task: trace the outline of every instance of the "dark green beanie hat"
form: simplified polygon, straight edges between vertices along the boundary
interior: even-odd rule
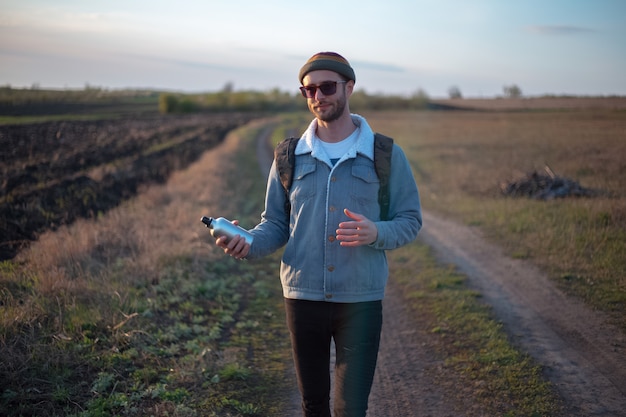
[[[320,70],[328,70],[333,71],[343,76],[349,80],[355,81],[355,74],[353,69],[345,58],[338,54],[333,52],[319,52],[311,57],[304,65],[299,72],[299,79],[301,84],[303,79],[309,72]]]

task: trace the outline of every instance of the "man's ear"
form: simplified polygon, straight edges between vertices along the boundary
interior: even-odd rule
[[[352,80],[348,80],[348,81],[346,84],[346,93],[349,98],[352,94],[354,90],[355,82]]]

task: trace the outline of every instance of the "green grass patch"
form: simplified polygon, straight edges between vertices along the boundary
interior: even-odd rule
[[[0,116],[0,125],[17,125],[24,124],[22,125],[58,121],[80,121],[103,120],[114,118],[117,116],[115,115],[107,114],[95,115],[91,114],[81,115],[71,114],[73,115],[54,115],[32,116]]]
[[[280,118],[280,122],[273,131],[271,138],[271,143],[275,146],[281,141],[289,137],[299,137],[308,126],[312,119],[309,112],[297,112],[284,115]]]

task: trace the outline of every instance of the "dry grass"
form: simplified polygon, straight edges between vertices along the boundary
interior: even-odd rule
[[[373,113],[366,116],[375,129],[395,137],[405,150],[413,164],[425,209],[456,218],[468,224],[480,227],[492,239],[500,243],[512,256],[530,258],[543,267],[561,285],[597,308],[613,312],[622,327],[626,328],[626,319],[623,312],[626,305],[626,223],[626,111],[611,109],[527,112],[431,112]],[[500,193],[500,184],[525,173],[542,170],[548,164],[558,175],[575,180],[584,187],[598,190],[603,196],[592,198],[575,198],[546,201],[506,198]]]
[[[424,189],[432,193],[451,196],[470,193],[493,194],[498,191],[499,183],[519,174],[542,169],[548,163],[558,174],[579,180],[585,186],[616,193],[624,193],[624,157],[626,153],[626,143],[623,138],[626,121],[626,112],[604,111],[574,112],[511,113],[441,112],[397,113],[380,116],[373,115],[372,122],[378,130],[396,132],[397,139],[408,151],[415,154],[418,178],[424,183]],[[445,186],[446,190],[440,190],[440,186]]]

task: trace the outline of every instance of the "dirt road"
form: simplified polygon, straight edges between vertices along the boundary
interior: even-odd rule
[[[553,382],[566,405],[565,416],[600,416],[613,417],[626,416],[626,336],[618,329],[608,324],[606,317],[575,300],[568,298],[553,285],[543,273],[527,261],[512,259],[504,255],[499,248],[487,242],[476,229],[460,225],[427,212],[424,215],[424,227],[418,238],[433,248],[441,262],[456,265],[468,278],[469,284],[481,293],[485,302],[492,306],[513,341],[546,369],[546,376]],[[382,417],[430,416],[435,417],[487,415],[481,410],[474,408],[471,398],[461,399],[435,382],[438,364],[429,353],[430,336],[427,329],[408,313],[398,290],[390,283],[384,304],[385,321],[377,371],[371,394],[369,416]],[[267,174],[272,158],[266,135],[261,134],[256,143],[263,175]],[[298,396],[295,392],[292,399],[294,416],[298,415]]]
[[[617,328],[609,324],[606,316],[566,296],[549,281],[546,275],[528,261],[509,258],[497,247],[485,241],[478,230],[437,217],[430,213],[425,213],[424,218],[425,225],[420,238],[435,249],[441,262],[454,264],[469,277],[470,285],[480,291],[486,303],[492,306],[513,341],[546,368],[548,378],[554,383],[568,408],[566,416],[626,416],[626,336]]]

